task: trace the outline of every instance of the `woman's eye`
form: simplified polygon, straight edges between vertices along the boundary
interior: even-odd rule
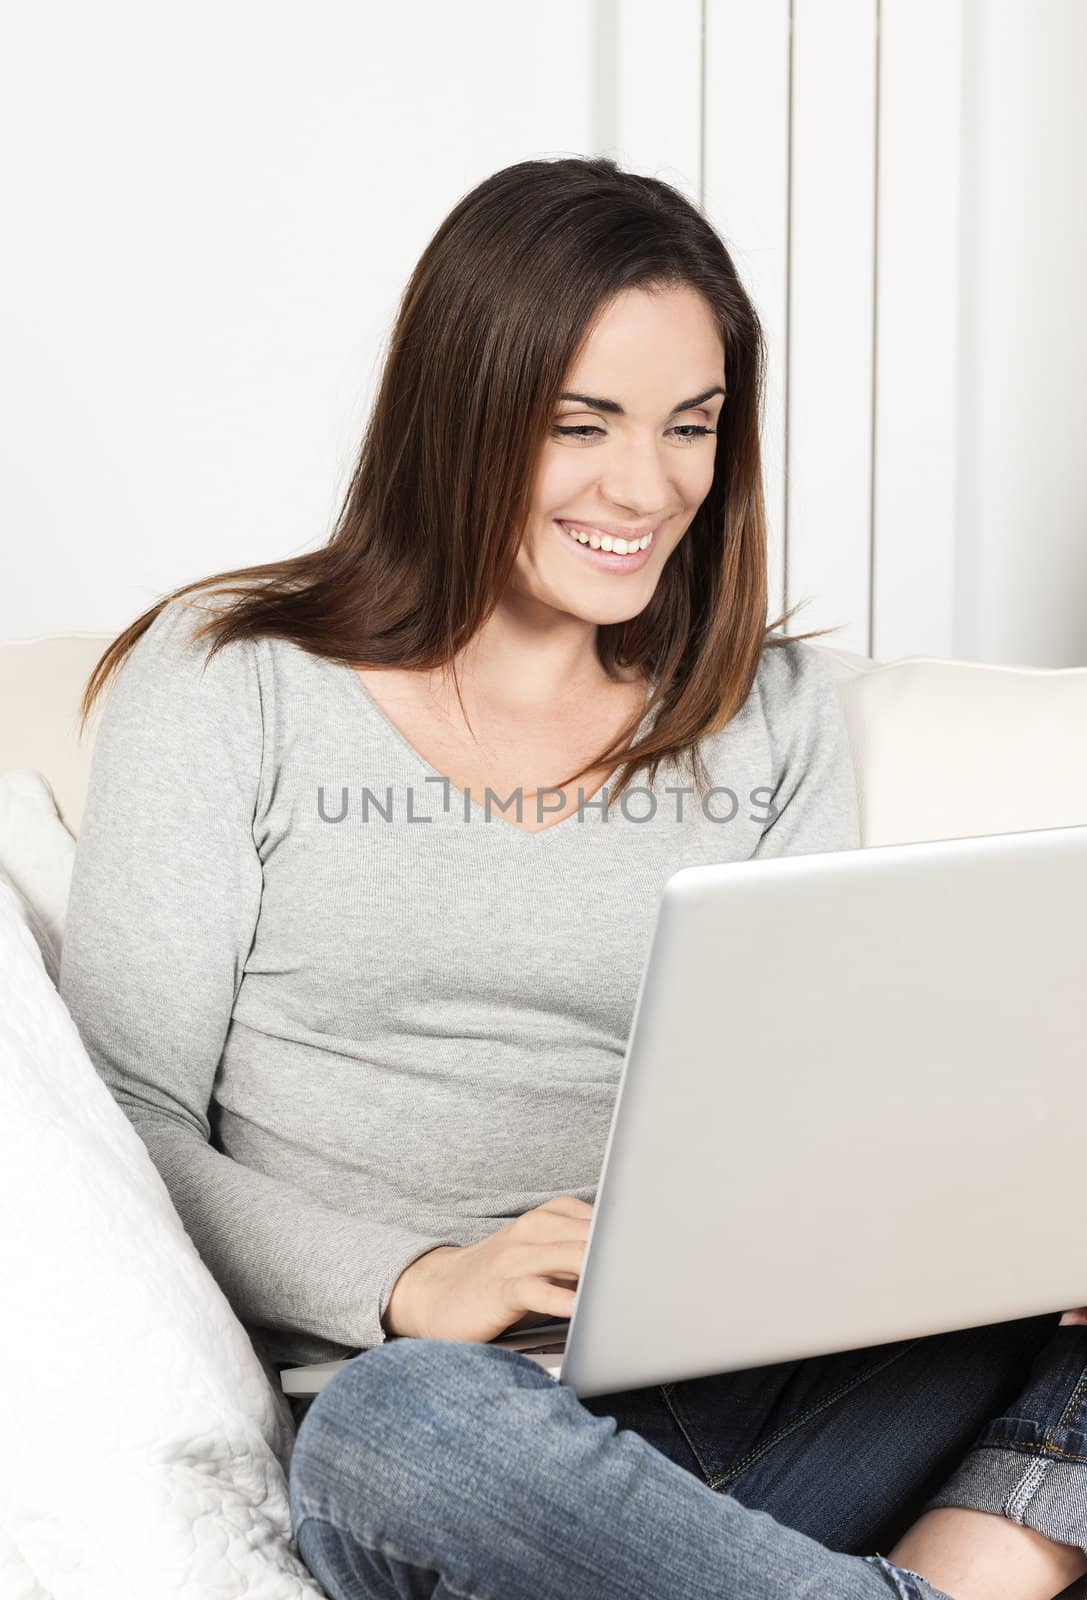
[[[718,430],[698,425],[679,425],[668,431],[684,436],[683,443],[694,443],[699,438],[714,434]],[[592,425],[583,425],[567,426],[553,425],[553,432],[559,435],[583,438],[591,434],[601,434],[604,430]]]

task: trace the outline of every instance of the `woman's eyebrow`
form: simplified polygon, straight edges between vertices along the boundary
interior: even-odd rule
[[[625,415],[623,408],[616,401],[574,393],[563,393],[558,397],[560,401],[577,402],[593,409],[618,415]],[[701,394],[682,401],[673,408],[669,415],[673,415],[700,406],[707,400],[717,394],[724,396],[727,391],[719,385],[710,388]]]

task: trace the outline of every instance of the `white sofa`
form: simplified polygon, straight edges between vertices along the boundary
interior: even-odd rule
[[[67,834],[51,809],[30,883],[13,883],[27,901],[44,896],[61,925],[65,877],[81,819],[96,718],[82,743],[75,732],[79,697],[109,634],[83,633],[0,643],[0,791],[0,917],[1,953],[20,973],[31,1021],[0,1024],[0,1111],[17,1159],[0,1162],[0,1204],[22,1204],[25,1227],[5,1230],[0,1262],[11,1303],[32,1306],[39,1320],[0,1319],[0,1363],[10,1375],[5,1404],[10,1436],[31,1445],[0,1460],[0,1592],[17,1600],[90,1600],[117,1594],[321,1596],[293,1548],[284,1488],[294,1430],[273,1373],[259,1365],[243,1330],[200,1262],[141,1143],[89,1066],[25,926],[14,927],[16,896],[4,887],[5,829],[44,793],[31,774],[46,777]],[[847,712],[865,846],[1087,823],[1087,668],[1049,670],[913,658],[881,663],[841,650],[821,642]],[[99,1393],[113,1376],[121,1445],[110,1455],[114,1419]],[[94,1301],[93,1316],[64,1279],[90,1261],[91,1275],[78,1291]],[[58,1263],[83,1224],[93,1226],[75,1261]],[[134,1365],[145,1382],[138,1405],[123,1411]],[[79,1177],[94,1139],[92,1181]],[[21,1361],[27,1382],[12,1387],[10,1372]],[[133,1285],[145,1298],[122,1304]],[[158,1585],[148,1575],[161,1562]]]

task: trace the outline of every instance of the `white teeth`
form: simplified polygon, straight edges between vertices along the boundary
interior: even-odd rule
[[[639,539],[626,539],[596,532],[588,533],[582,530],[566,527],[568,534],[582,544],[587,544],[593,549],[602,549],[613,553],[626,554],[647,548],[652,543],[653,533],[648,533]]]

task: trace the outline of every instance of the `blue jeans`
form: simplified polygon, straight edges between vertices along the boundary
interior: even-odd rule
[[[299,1554],[333,1600],[756,1600],[948,1600],[922,1577],[891,1564],[883,1554],[928,1505],[957,1505],[1001,1513],[1063,1543],[1087,1547],[1087,1326],[1058,1327],[1055,1315],[581,1400],[518,1352],[487,1344],[401,1338],[358,1354],[313,1401],[294,1403],[298,1430],[289,1475],[290,1507]]]

